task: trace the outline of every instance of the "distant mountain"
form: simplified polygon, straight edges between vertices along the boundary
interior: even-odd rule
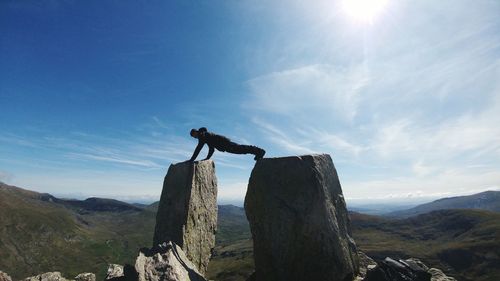
[[[437,210],[452,209],[478,209],[496,212],[500,212],[500,191],[486,191],[474,195],[453,197],[440,199],[432,202],[416,206],[410,209],[391,212],[387,214],[387,216],[398,217],[408,217],[426,213]]]

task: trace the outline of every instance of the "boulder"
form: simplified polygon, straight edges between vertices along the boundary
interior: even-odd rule
[[[458,281],[454,278],[446,275],[439,269],[435,268],[431,268],[427,271],[431,274],[431,281]]]
[[[96,277],[95,274],[91,273],[82,273],[78,275],[74,278],[75,280],[76,281],[96,281]]]
[[[195,266],[186,256],[180,247],[171,242],[161,244],[161,246],[149,251],[142,251],[140,252],[135,264],[135,269],[137,273],[137,281],[207,281],[200,273]]]
[[[11,277],[6,273],[1,271],[0,272],[0,281],[12,281]]]
[[[246,214],[250,224],[254,245],[255,281],[270,280],[274,281],[315,280],[330,281],[347,280],[352,281],[357,274],[359,265],[357,249],[351,234],[349,217],[336,170],[329,155],[324,154],[262,159],[257,162],[251,174],[245,201]]]
[[[187,162],[172,164],[169,168],[164,180],[163,188],[156,218],[156,224],[153,242],[153,246],[171,241],[180,246],[187,256],[202,274],[206,272],[211,254],[215,244],[215,236],[217,221],[217,181],[214,162],[209,160],[191,163]]]
[[[427,272],[426,268],[421,266],[417,263],[410,260],[401,260],[397,261],[388,257],[383,260],[384,261],[379,262],[377,266],[373,268],[369,269],[366,275],[365,281],[431,281],[431,274]]]
[[[110,280],[115,278],[119,278],[124,276],[124,268],[122,265],[114,264],[110,264],[108,265],[107,274],[105,280]]]
[[[36,276],[29,277],[24,279],[24,281],[67,281],[67,279],[62,276],[60,272],[49,272],[41,274],[40,274]]]

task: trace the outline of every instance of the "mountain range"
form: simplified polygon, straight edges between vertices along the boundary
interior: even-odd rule
[[[84,271],[97,273],[97,279],[104,279],[106,264],[111,263],[125,264],[133,261],[139,248],[151,245],[158,202],[148,205],[130,204],[111,199],[91,198],[85,200],[61,199],[48,194],[34,192],[0,183],[0,261],[0,269],[9,273],[15,280],[48,271],[61,271],[68,277]],[[390,256],[394,258],[418,257],[428,264],[442,269],[459,280],[489,281],[500,280],[500,215],[493,206],[498,206],[498,192],[487,192],[469,196],[442,199],[407,210],[396,218],[370,215],[354,212],[350,213],[354,238],[360,249],[376,260]],[[250,231],[243,208],[230,205],[220,205],[218,209],[218,229],[214,254],[206,276],[219,281],[246,280],[253,270],[253,251]],[[487,210],[472,210],[467,207],[483,208]],[[411,212],[419,215],[408,217]]]
[[[405,210],[400,210],[388,213],[387,216],[400,217],[408,217],[426,213],[437,210],[454,209],[478,209],[496,212],[500,212],[500,191],[487,191],[466,196],[461,196],[445,198],[440,199]]]

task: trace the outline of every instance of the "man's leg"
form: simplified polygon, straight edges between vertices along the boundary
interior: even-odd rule
[[[232,142],[230,142],[226,148],[225,150],[230,153],[239,154],[254,154],[256,160],[262,158],[265,153],[266,152],[262,149],[255,146],[247,145],[242,145]]]

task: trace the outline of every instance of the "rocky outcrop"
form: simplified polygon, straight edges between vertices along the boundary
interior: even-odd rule
[[[387,256],[383,261],[379,262],[375,267],[368,267],[366,276],[362,281],[456,281],[456,279],[445,275],[441,270],[433,268],[429,268],[423,263],[420,260],[412,258],[404,260],[399,260],[397,261]]]
[[[81,273],[75,277],[75,281],[96,281],[96,277],[95,274],[91,273]]]
[[[355,243],[351,237],[350,222],[337,172],[329,155],[307,155],[298,157],[270,158],[258,160],[252,172],[245,200],[245,209],[250,225],[254,244],[255,280],[260,281],[270,280],[274,281],[313,280],[331,281],[346,280],[353,280],[358,271],[358,256]]]
[[[185,162],[171,165],[165,178],[161,198],[158,209],[154,237],[153,246],[171,241],[180,246],[187,256],[203,275],[206,271],[211,254],[215,244],[215,236],[217,220],[217,181],[214,162],[209,160],[191,163]]]
[[[11,277],[6,273],[1,271],[0,272],[0,281],[12,281]]]
[[[29,277],[24,279],[24,281],[66,281],[67,279],[62,276],[60,272],[49,272],[41,274],[40,274],[36,276]]]
[[[110,264],[108,265],[107,274],[105,280],[110,280],[115,278],[119,278],[124,276],[124,268],[122,265],[114,264]]]
[[[78,275],[73,279],[67,279],[59,272],[48,272],[46,273],[45,273],[30,277],[24,279],[24,281],[69,281],[73,280],[78,281],[96,281],[96,277],[95,274],[91,273],[82,273]],[[1,271],[0,274],[0,281],[2,280],[1,277]]]
[[[180,247],[170,241],[168,243],[164,243],[158,248],[148,251],[140,252],[135,264],[135,269],[137,272],[137,281],[207,281],[200,273],[195,266],[186,256]]]
[[[428,271],[431,275],[431,281],[457,281],[455,278],[447,276],[439,269],[433,268],[428,269]]]

